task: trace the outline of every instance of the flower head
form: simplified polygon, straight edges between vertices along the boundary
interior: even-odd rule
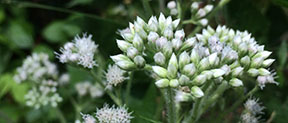
[[[81,65],[86,68],[90,68],[90,69],[97,65],[95,59],[94,61],[94,56],[97,51],[97,47],[98,47],[92,39],[92,35],[88,35],[88,37],[85,33],[82,38],[77,35],[72,42],[69,42],[65,44],[62,48],[60,48],[61,53],[56,53],[57,57],[60,61],[60,62],[65,63],[69,62],[74,63]]]
[[[109,64],[108,69],[106,73],[106,79],[108,83],[106,84],[116,86],[121,83],[128,78],[123,76],[126,72],[118,67],[117,65],[110,65]]]
[[[96,117],[99,122],[102,123],[130,123],[132,118],[134,118],[131,116],[132,112],[128,112],[128,109],[124,107],[114,107],[116,106],[109,107],[109,105],[105,104],[103,108],[99,109],[97,109],[96,113]]]

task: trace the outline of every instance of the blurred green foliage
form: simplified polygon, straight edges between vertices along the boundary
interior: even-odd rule
[[[24,58],[34,52],[43,52],[48,53],[53,61],[58,64],[60,71],[67,71],[72,77],[68,87],[60,89],[60,93],[64,95],[64,102],[60,103],[60,108],[69,122],[75,122],[75,110],[72,108],[70,96],[77,96],[74,88],[74,84],[80,81],[89,79],[89,74],[73,67],[60,64],[54,57],[54,51],[59,51],[59,47],[68,41],[71,41],[75,35],[83,33],[93,34],[93,38],[99,46],[99,51],[103,56],[103,61],[110,61],[109,56],[121,52],[116,46],[115,39],[120,38],[116,33],[118,29],[122,29],[127,26],[129,21],[133,21],[138,16],[142,17],[147,20],[150,12],[159,15],[160,11],[168,14],[165,6],[168,1],[162,0],[108,0],[36,0],[12,2],[9,0],[2,0],[0,6],[0,122],[57,122],[57,110],[46,108],[39,110],[31,109],[25,106],[24,96],[28,90],[30,84],[16,84],[13,79],[13,75],[17,67],[21,65]],[[224,24],[232,28],[242,30],[249,30],[260,44],[264,44],[266,49],[273,51],[272,57],[277,61],[273,66],[277,73],[280,86],[270,85],[265,88],[265,91],[259,91],[256,96],[260,98],[264,106],[266,106],[264,119],[272,118],[272,122],[279,123],[286,123],[288,119],[287,115],[288,111],[288,86],[287,82],[288,68],[287,62],[288,20],[288,0],[231,0],[224,8],[218,12],[214,19],[210,24],[214,27],[219,24]],[[159,121],[162,117],[162,109],[163,101],[160,97],[159,92],[155,87],[151,79],[145,79],[149,76],[135,73],[132,89],[132,96],[127,105],[133,113],[134,117],[133,122],[154,122]],[[225,107],[229,107],[236,98],[244,95],[228,94],[224,96],[232,96],[224,103],[220,103],[222,108],[212,109],[208,114],[204,115],[204,120],[201,122],[214,122],[218,112],[223,111]],[[95,111],[96,107],[101,107],[101,104],[109,99],[106,98],[89,101],[85,99],[89,105],[82,111],[85,113]],[[225,118],[226,122],[236,122],[240,114],[241,106],[239,109]],[[187,3],[186,10],[191,1],[189,0],[182,0],[183,3]],[[151,5],[152,10],[148,9],[144,5],[148,3]],[[192,27],[188,27],[184,31],[189,32]],[[275,112],[275,116],[271,117],[272,112]],[[100,71],[99,76],[104,75]],[[184,18],[189,17],[186,13]]]

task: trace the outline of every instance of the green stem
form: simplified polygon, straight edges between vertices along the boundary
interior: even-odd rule
[[[172,88],[168,87],[168,88],[163,89],[163,95],[165,100],[167,112],[167,117],[168,123],[176,123],[177,121],[176,116],[177,118],[176,108],[175,106],[174,93]]]
[[[226,91],[229,87],[228,83],[225,81],[223,82],[221,83],[223,84],[219,85],[219,86],[215,92],[210,96],[208,100],[206,100],[206,102],[203,106],[203,107],[199,112],[198,117],[197,115],[196,121],[200,118],[203,113],[214,103],[215,103],[220,96],[225,92],[225,89]]]
[[[251,97],[254,93],[258,91],[259,89],[258,85],[254,85],[256,86],[251,90],[244,96],[243,96],[239,99],[226,111],[220,115],[219,120],[223,120],[221,119],[229,113],[235,111],[236,108],[240,106],[239,105],[243,103],[247,98]]]
[[[182,20],[182,13],[181,0],[177,0],[177,7],[178,15],[178,19]]]
[[[62,112],[59,108],[58,106],[57,108],[55,108],[57,113],[59,117],[60,122],[62,123],[66,123],[67,122],[65,118],[63,113]]]
[[[133,72],[129,72],[129,80],[126,87],[126,92],[125,103],[128,104],[129,104],[128,101],[129,103],[130,94],[132,83],[134,73]]]
[[[78,15],[87,17],[93,19],[103,21],[110,23],[116,24],[121,26],[125,26],[125,24],[119,23],[119,21],[112,20],[110,19],[106,19],[92,14],[84,13],[76,11],[63,8],[56,7],[52,6],[46,5],[30,2],[10,1],[12,0],[5,0],[1,2],[1,4],[16,5],[17,7],[24,8],[36,8],[49,10],[53,11],[64,12],[62,13],[76,14]]]

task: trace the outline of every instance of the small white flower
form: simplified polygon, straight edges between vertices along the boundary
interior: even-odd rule
[[[203,26],[206,26],[208,23],[208,19],[204,18],[200,20],[199,19],[199,23]]]
[[[84,114],[80,113],[81,114],[84,121],[84,123],[96,123],[96,119],[92,116],[88,114]]]
[[[265,107],[261,106],[259,102],[258,103],[259,99],[251,98],[249,99],[248,99],[244,105],[245,109],[246,109],[254,115],[261,114],[263,114],[263,112],[262,112],[264,108]]]
[[[89,81],[85,81],[83,82],[78,82],[75,86],[75,87],[77,91],[79,96],[83,96],[87,94],[89,91],[88,89],[90,88],[91,84]]]
[[[273,74],[273,71],[270,75],[262,76],[258,76],[257,79],[258,84],[261,89],[262,89],[266,86],[265,85],[269,83],[278,85],[278,83],[274,80],[276,73],[274,72]]]
[[[124,107],[117,107],[117,109],[114,105],[111,107],[108,106],[110,105],[105,104],[103,108],[99,109],[97,109],[96,113],[96,117],[99,122],[102,123],[130,123],[132,118],[134,118],[131,116],[132,112],[128,112],[128,109],[123,106]]]
[[[107,85],[111,85],[116,86],[121,83],[128,78],[123,76],[126,72],[118,67],[117,65],[110,65],[109,64],[108,69],[106,73],[106,79],[108,83],[107,84]]]
[[[167,7],[170,9],[176,8],[176,2],[174,1],[170,1],[169,3],[168,1]]]
[[[104,89],[98,84],[94,84],[96,85],[90,86],[89,91],[92,98],[95,98],[100,97],[104,95]]]

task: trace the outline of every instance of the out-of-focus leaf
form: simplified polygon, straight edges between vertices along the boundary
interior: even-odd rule
[[[37,45],[33,50],[33,52],[40,53],[45,53],[49,55],[49,58],[53,60],[54,58],[54,53],[53,48],[52,50],[49,46],[42,44],[41,45]]]
[[[67,7],[71,7],[79,5],[87,5],[93,2],[93,0],[74,0],[70,1],[67,5]]]
[[[280,68],[283,68],[286,62],[287,58],[287,45],[286,41],[282,41],[280,48],[278,52],[278,57],[280,64]]]
[[[288,1],[286,0],[272,0],[273,3],[280,6],[285,7],[287,7],[288,9]]]
[[[7,31],[7,36],[9,41],[13,42],[13,44],[20,48],[30,48],[33,44],[33,37],[31,25],[26,22],[18,21],[11,21],[11,22]]]
[[[25,110],[21,110],[18,106],[15,106],[15,104],[12,104],[6,103],[2,101],[1,102],[0,109],[1,115],[0,122],[3,123],[10,123],[17,122],[21,116],[24,112],[23,111]]]
[[[0,23],[2,23],[5,18],[5,14],[3,9],[0,9]]]
[[[12,54],[11,55],[11,51],[7,50],[6,48],[0,47],[1,48],[0,51],[0,58],[1,56],[0,63],[0,76],[1,74],[5,69],[6,68],[8,63],[10,59]]]
[[[44,29],[43,34],[44,38],[50,42],[54,43],[59,42],[63,42],[67,41],[70,37],[74,37],[75,35],[80,33],[81,31],[81,29],[77,26],[73,24],[65,22],[66,21],[57,21],[53,22]]]
[[[9,74],[5,74],[1,76],[0,77],[0,98],[8,92],[10,91],[13,85],[14,84],[10,81],[11,79],[11,75]]]

